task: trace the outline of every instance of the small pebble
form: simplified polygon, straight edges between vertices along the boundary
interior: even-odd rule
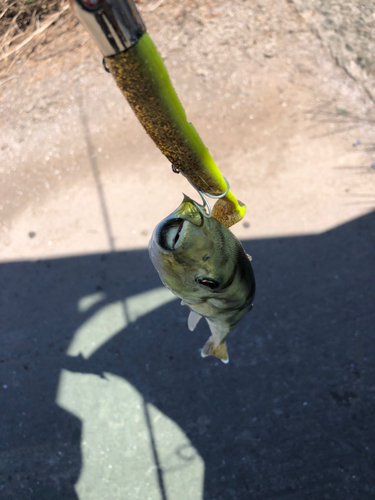
[[[36,235],[37,234],[33,231],[30,231],[28,234],[28,235],[30,238],[34,238]]]
[[[3,385],[3,389],[7,389],[9,387],[7,385]]]
[[[374,162],[371,166],[372,169],[375,169],[375,164]]]
[[[359,144],[360,146],[360,141],[358,140],[356,140],[353,144],[354,147],[358,146]]]

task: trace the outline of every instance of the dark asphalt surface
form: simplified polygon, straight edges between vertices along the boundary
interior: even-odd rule
[[[127,380],[150,402],[182,428],[205,462],[204,500],[338,499],[365,500],[375,499],[375,366],[374,359],[375,337],[375,214],[371,213],[324,234],[249,241],[244,242],[245,250],[252,255],[258,290],[253,309],[228,341],[231,363],[215,365],[215,358],[201,359],[198,350],[207,339],[208,327],[202,322],[196,332],[191,333],[177,320],[188,314],[176,301],[147,315],[118,334],[88,359],[67,356],[66,351],[77,328],[99,309],[109,303],[160,286],[159,279],[150,262],[146,250],[28,262],[5,263],[0,265],[1,295],[0,377],[1,415],[0,493],[1,500],[77,500],[74,486],[81,469],[81,421],[55,404],[59,373],[63,369],[75,372],[100,374],[110,372]],[[77,312],[79,298],[99,290],[106,294],[106,300],[95,305],[85,313]],[[203,418],[206,432],[201,432],[196,422]],[[65,445],[64,458],[56,460],[57,453]]]

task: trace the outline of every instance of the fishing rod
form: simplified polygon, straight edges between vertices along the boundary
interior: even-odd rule
[[[133,0],[69,0],[71,8],[101,50],[105,67],[111,74],[139,120],[156,145],[171,163],[174,171],[182,173],[199,192],[218,199],[212,210],[212,216],[228,227],[240,221],[245,216],[246,206],[235,197],[193,125],[187,121],[185,111],[174,89],[167,70],[161,57],[147,31],[144,23],[135,5]]]

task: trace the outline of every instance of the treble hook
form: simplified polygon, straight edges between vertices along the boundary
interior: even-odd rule
[[[211,198],[214,199],[220,199],[226,196],[229,191],[230,187],[229,183],[225,177],[224,179],[226,183],[227,187],[226,191],[222,194],[217,196],[209,194],[210,193],[205,192],[199,188],[189,180],[189,183],[194,187],[201,197],[203,204],[199,204],[199,203],[193,200],[193,203],[197,209],[205,218],[209,218],[212,216],[212,212],[211,207],[209,203],[206,198],[206,196]],[[205,210],[205,209],[207,208],[207,214]]]
[[[213,199],[220,199],[226,196],[230,189],[230,185],[226,178],[223,177],[226,183],[227,187],[226,191],[223,194],[216,196],[205,192],[199,188],[193,183],[183,174],[184,176],[196,191],[198,192],[202,199],[203,203],[202,205],[197,202],[193,200],[193,203],[197,209],[205,218],[209,218],[212,216],[212,212],[211,207],[207,200],[204,196],[207,196]],[[179,168],[172,164],[171,166],[174,173],[178,174],[182,171]],[[206,207],[208,213],[205,212]]]

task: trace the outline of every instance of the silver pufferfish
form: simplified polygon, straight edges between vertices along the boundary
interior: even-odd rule
[[[252,307],[256,286],[250,258],[245,252],[241,244],[231,231],[213,217],[207,218],[202,215],[190,198],[185,195],[183,202],[173,213],[159,223],[155,229],[149,244],[149,252],[152,263],[158,272],[164,285],[182,300],[182,305],[187,305],[191,310],[188,320],[188,328],[193,331],[201,317],[205,317],[212,334],[201,351],[202,357],[213,355],[227,363],[229,359],[225,339],[239,321]]]

